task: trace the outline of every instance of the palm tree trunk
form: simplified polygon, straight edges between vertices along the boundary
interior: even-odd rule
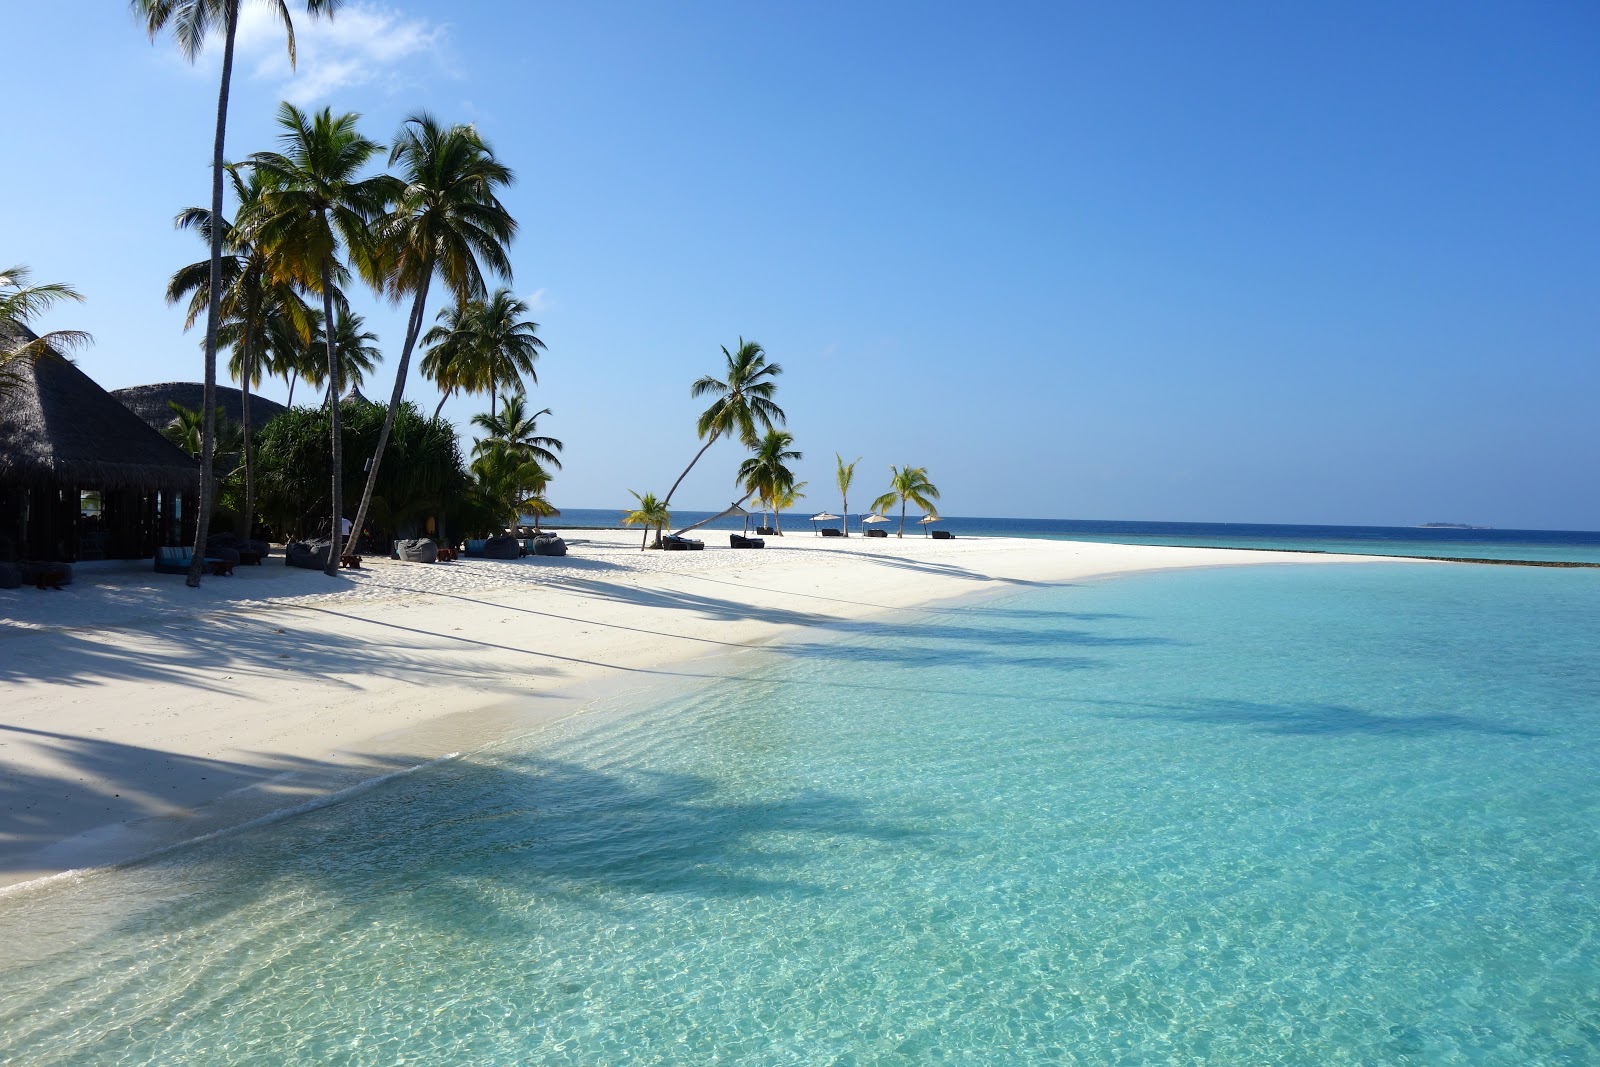
[[[842,506],[841,516],[843,536],[848,537],[848,503],[846,494],[842,492],[841,496]]]
[[[688,473],[719,436],[718,432],[713,432],[699,452],[695,456],[689,465],[673,484],[663,503],[663,508],[669,505],[676,490]]]
[[[215,413],[217,336],[220,314],[222,227],[214,222],[222,218],[223,202],[224,145],[237,21],[238,0],[228,0],[213,156],[211,251],[202,402],[203,416],[201,458],[198,487],[195,541],[186,580],[187,587],[200,586],[213,499],[212,482],[215,446]]]
[[[355,554],[357,542],[365,520],[379,475],[384,454],[398,410],[402,403],[409,363],[420,328],[426,299],[431,282],[432,272],[430,268],[423,278],[415,299],[389,405],[372,458],[366,481],[353,524],[349,540],[344,549],[345,554]]]
[[[644,527],[644,531],[641,542],[641,551],[645,550],[650,535],[651,527],[647,522]]]
[[[903,538],[903,533],[906,511],[906,498],[902,496],[902,511],[899,529],[896,537]]]
[[[289,380],[289,390],[286,407],[292,407],[292,403],[293,393],[300,373],[296,367],[291,370],[291,376]]]
[[[334,329],[325,329],[329,380],[329,402],[331,426],[331,496],[332,518],[325,574],[333,578],[338,575],[342,509],[342,431],[340,413],[340,378]],[[329,260],[325,258],[322,264],[321,277],[324,301],[325,321],[330,324],[334,323],[331,273]]]
[[[252,369],[251,356],[252,330],[254,315],[248,314],[243,325],[241,371],[240,379],[242,407],[242,457],[245,479],[243,519],[243,537],[248,540],[252,535],[254,512],[251,438],[252,428],[250,408]]]
[[[433,414],[433,419],[437,420],[439,418],[443,405],[449,398],[450,394],[446,392],[442,394],[441,398]]]

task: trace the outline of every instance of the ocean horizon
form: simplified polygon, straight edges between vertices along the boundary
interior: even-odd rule
[[[994,517],[943,516],[931,526],[959,536],[1026,537],[1128,544],[1406,556],[1460,557],[1558,562],[1600,563],[1600,532],[1418,526],[1410,527],[1041,519]],[[621,509],[572,509],[541,524],[552,529],[613,528],[620,526]],[[781,517],[786,536],[815,535],[815,526],[840,525],[836,522],[812,523],[810,516],[821,512],[794,512]],[[747,521],[737,516],[721,518],[701,528],[710,531],[737,531],[760,524],[761,513],[753,512]],[[674,511],[674,529],[703,522],[719,512]],[[918,514],[907,514],[905,536],[928,536]],[[860,533],[860,513],[851,513],[851,537]],[[880,527],[894,535],[899,529],[898,515]]]

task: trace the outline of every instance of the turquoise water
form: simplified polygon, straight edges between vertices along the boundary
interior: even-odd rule
[[[647,712],[625,707],[575,719],[485,754],[400,778],[345,803],[55,891],[0,900],[0,1061],[26,1063],[1033,1064],[1597,1064],[1600,1049],[1600,572],[1376,564],[1179,572],[1013,594],[734,661],[730,678]]]

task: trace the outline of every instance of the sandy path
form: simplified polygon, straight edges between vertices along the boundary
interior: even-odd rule
[[[65,592],[0,591],[0,887],[70,869],[116,862],[519,731],[580,708],[604,685],[650,691],[722,670],[709,656],[790,640],[820,640],[854,620],[967,594],[1139,570],[1271,562],[1363,561],[1367,558],[985,538],[952,540],[772,538],[766,551],[738,552],[716,547],[697,553],[639,553],[635,534],[603,531],[575,533],[570,556],[427,566],[376,561],[363,573],[332,578],[271,562],[188,591],[180,579],[132,567],[86,573]]]

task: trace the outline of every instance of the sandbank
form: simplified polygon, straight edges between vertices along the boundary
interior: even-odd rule
[[[568,557],[426,565],[377,560],[337,578],[284,567],[279,557],[189,590],[180,577],[152,574],[147,563],[85,568],[63,592],[0,591],[0,887],[122,862],[484,745],[581,710],[601,692],[627,688],[645,705],[664,687],[728,671],[726,655],[796,637],[819,641],[878,616],[970,595],[1158,569],[1306,562],[1375,562],[1373,557],[1117,545],[1010,538],[821,539],[806,531],[768,540],[765,551],[733,551],[713,532],[705,552],[641,552],[636,532],[573,531]]]

